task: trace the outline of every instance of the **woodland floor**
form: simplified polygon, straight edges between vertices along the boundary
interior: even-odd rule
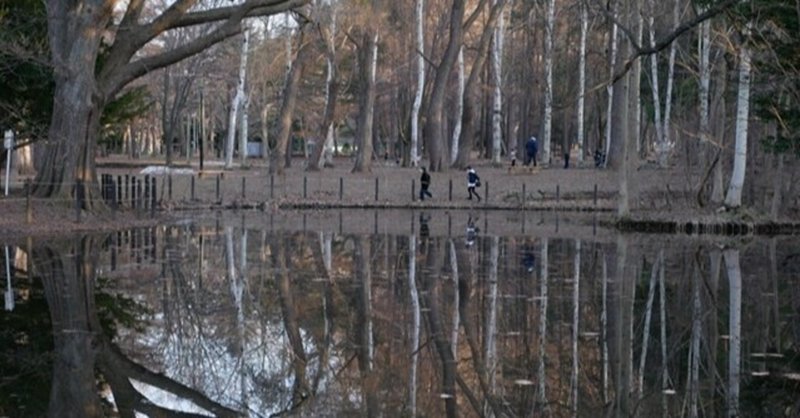
[[[251,160],[243,167],[238,165],[232,170],[223,170],[220,161],[207,162],[201,174],[196,163],[176,162],[176,168],[190,168],[193,174],[152,174],[157,180],[157,211],[130,209],[130,182],[120,197],[123,202],[120,210],[82,211],[80,223],[73,203],[33,199],[31,204],[33,221],[26,223],[26,203],[17,177],[15,193],[0,200],[0,235],[38,235],[59,232],[105,230],[148,225],[168,220],[184,210],[252,208],[265,210],[288,209],[363,208],[396,209],[455,209],[557,211],[603,212],[612,217],[616,208],[618,193],[616,172],[594,168],[588,160],[584,165],[576,164],[567,169],[557,165],[542,169],[508,165],[493,167],[487,161],[474,164],[483,184],[478,190],[483,201],[467,200],[465,171],[450,170],[432,173],[431,198],[418,201],[420,169],[404,167],[381,160],[375,162],[370,173],[351,173],[352,159],[338,158],[334,167],[318,172],[305,172],[303,159],[296,159],[283,175],[270,176],[263,160]],[[752,211],[718,214],[715,207],[699,208],[694,190],[700,176],[677,167],[662,169],[646,164],[636,171],[630,183],[636,197],[632,210],[634,219],[667,222],[721,223],[735,221],[757,223],[770,221],[765,215]],[[143,168],[157,166],[162,162],[143,159],[131,162],[120,158],[106,158],[98,160],[98,174],[107,174],[124,185],[126,176],[144,179]],[[782,219],[783,222],[797,222],[797,219]],[[191,187],[194,176],[194,195]]]

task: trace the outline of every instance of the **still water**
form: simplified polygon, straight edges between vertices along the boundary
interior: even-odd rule
[[[7,283],[0,341],[0,417],[67,416],[378,416],[393,417],[488,416],[620,417],[800,416],[800,237],[732,239],[660,235],[619,235],[594,217],[546,213],[332,211],[283,214],[230,214],[200,217],[152,228],[52,239],[32,239],[9,248],[12,277]]]

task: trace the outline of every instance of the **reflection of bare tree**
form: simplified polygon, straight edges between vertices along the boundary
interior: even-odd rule
[[[408,279],[409,285],[409,290],[412,307],[412,312],[413,324],[412,322],[411,367],[409,381],[409,397],[410,413],[412,417],[416,416],[417,407],[416,405],[417,383],[417,371],[419,358],[418,354],[421,324],[421,313],[419,297],[416,284],[416,236],[412,234],[409,237]]]
[[[309,394],[309,390],[306,375],[307,360],[299,328],[297,311],[291,287],[289,272],[291,260],[286,248],[286,243],[280,238],[276,238],[272,248],[273,263],[276,267],[280,302],[284,326],[293,354],[292,364],[295,376],[292,392],[292,405],[299,405]]]
[[[171,393],[221,417],[239,416],[237,412],[216,403],[197,391],[157,373],[152,372],[129,359],[112,343],[101,329],[94,300],[95,261],[96,255],[93,236],[82,239],[52,244],[33,250],[34,265],[41,276],[50,309],[56,350],[49,416],[66,417],[72,416],[81,417],[103,416],[96,386],[97,377],[95,373],[97,367],[110,386],[120,415],[124,417],[133,417],[136,410],[152,416],[174,416],[187,415],[155,405],[133,387],[132,380],[138,381]]]
[[[739,393],[741,350],[741,334],[742,282],[739,258],[739,251],[735,249],[725,249],[723,254],[729,282],[729,339],[728,362],[728,381],[727,406],[727,417],[733,417],[739,416]]]
[[[420,280],[423,290],[421,299],[422,305],[426,308],[430,333],[437,353],[441,362],[442,370],[442,390],[441,395],[444,399],[447,417],[457,417],[457,406],[455,386],[456,380],[456,368],[455,361],[442,320],[439,302],[441,295],[441,289],[437,278],[442,267],[441,252],[441,240],[437,238],[431,238],[428,248],[426,272],[420,275]]]
[[[76,238],[57,247],[34,248],[34,265],[42,277],[51,318],[56,351],[53,363],[53,377],[48,415],[53,417],[60,416],[102,416],[101,409],[95,386],[95,351],[92,346],[99,328],[95,310],[93,294],[95,253],[92,239],[87,237],[83,239]]]
[[[549,410],[547,405],[546,384],[546,372],[545,368],[546,364],[547,318],[548,298],[548,271],[549,267],[548,262],[548,238],[542,238],[540,262],[541,269],[540,278],[540,292],[539,296],[540,300],[539,327],[539,360],[537,372],[538,385],[537,394],[537,401],[545,410]]]
[[[648,294],[645,310],[644,327],[643,331],[641,351],[639,364],[637,390],[638,398],[642,400],[644,380],[649,343],[652,311],[658,274],[658,269],[663,260],[663,251],[662,249],[651,267],[651,271]]]
[[[498,288],[499,236],[493,236],[490,238],[489,261],[489,271],[488,278],[489,292],[488,311],[486,315],[485,334],[485,353],[487,373],[486,379],[489,387],[488,397],[494,396],[495,392],[497,367],[497,345],[496,341],[497,329],[497,310]]]
[[[373,335],[371,285],[372,287],[371,252],[369,241],[365,244],[364,236],[356,236],[355,241],[355,272],[360,291],[357,304],[358,324],[356,328],[357,354],[361,374],[363,395],[366,400],[366,416],[371,417],[377,415],[377,400],[373,382],[376,376],[373,372],[374,346]]]
[[[581,254],[581,240],[575,239],[575,250],[573,262],[573,286],[572,305],[573,311],[572,334],[572,370],[570,382],[570,404],[571,412],[573,417],[577,416],[578,411],[579,353],[578,347],[579,331],[580,305],[580,286]]]
[[[700,263],[699,259],[700,254],[698,253],[695,259],[692,277],[692,325],[689,360],[687,378],[687,389],[689,392],[689,414],[690,418],[696,418],[698,414],[699,380],[700,344],[701,343],[702,325],[701,313],[702,308],[700,296]]]

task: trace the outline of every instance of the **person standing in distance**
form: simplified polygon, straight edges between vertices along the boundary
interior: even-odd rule
[[[421,189],[420,187],[419,197],[421,201],[424,201],[426,195],[432,199],[432,195],[429,191],[429,188],[431,180],[430,174],[429,174],[424,166],[420,168],[422,172],[420,179]]]
[[[533,167],[537,166],[538,143],[535,136],[531,136],[526,143],[526,158],[525,165],[529,165],[532,161]]]
[[[468,182],[467,186],[468,188],[468,200],[472,200],[473,194],[477,199],[479,201],[481,201],[481,197],[476,191],[476,187],[480,187],[480,178],[474,169],[470,165],[467,168],[467,178]]]

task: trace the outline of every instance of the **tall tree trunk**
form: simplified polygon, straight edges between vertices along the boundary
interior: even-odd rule
[[[660,167],[667,167],[669,155],[674,147],[675,141],[670,140],[672,99],[673,94],[675,58],[677,46],[677,42],[671,42],[668,61],[667,79],[664,108],[664,117],[662,131],[661,142],[657,144],[656,151]],[[673,7],[673,31],[679,25],[680,9],[680,0],[674,0]]]
[[[503,137],[502,126],[503,114],[502,116],[503,102],[502,90],[503,88],[503,62],[505,31],[505,14],[503,8],[501,8],[499,19],[494,29],[494,39],[492,51],[491,72],[493,76],[492,120],[492,156],[491,160],[494,165],[501,165],[501,157]],[[498,4],[498,0],[494,0],[494,4]]]
[[[607,167],[609,163],[618,157],[612,156],[611,151],[612,139],[620,140],[614,136],[612,130],[614,125],[613,120],[615,106],[619,106],[617,98],[618,94],[615,90],[618,90],[614,81],[614,75],[617,68],[618,32],[618,25],[615,23],[618,17],[617,7],[618,9],[617,0],[611,0],[609,3],[611,18],[610,26],[611,26],[608,44],[609,44],[609,70],[608,83],[606,87],[607,101],[604,153],[606,157],[604,162],[603,167]]]
[[[443,151],[442,120],[445,95],[451,71],[462,43],[462,28],[465,5],[465,0],[454,0],[451,11],[450,20],[449,40],[441,61],[437,69],[430,97],[428,115],[423,131],[423,135],[429,143],[428,148],[429,163],[431,171],[439,171],[443,169]]]
[[[336,8],[331,5],[329,9],[330,19],[330,27],[326,37],[324,35],[326,66],[325,107],[323,119],[319,136],[325,140],[320,140],[315,148],[307,166],[307,171],[317,171],[322,169],[326,165],[333,166],[335,119],[336,107],[338,96],[338,76],[335,65],[336,57],[335,43],[336,25]]]
[[[419,135],[420,131],[419,126],[420,113],[425,85],[424,28],[424,0],[416,0],[415,7],[415,24],[416,68],[416,91],[412,109],[411,124],[411,136],[410,159],[411,166],[417,166],[420,160]]]
[[[458,83],[458,90],[456,100],[455,123],[451,138],[450,157],[450,165],[454,164],[458,158],[459,148],[459,140],[461,133],[463,121],[465,92],[466,82],[465,78],[464,49],[463,44],[459,51],[457,61]]]
[[[546,4],[545,19],[544,63],[545,69],[544,116],[543,125],[542,152],[541,159],[542,165],[549,165],[551,160],[552,124],[553,100],[553,66],[554,44],[555,8],[555,0],[547,0]]]
[[[231,169],[233,165],[234,148],[237,129],[237,123],[240,117],[239,112],[243,111],[243,107],[245,99],[245,85],[246,79],[247,61],[249,50],[249,31],[245,29],[243,35],[242,45],[240,55],[240,59],[237,85],[230,109],[226,143],[225,164],[225,169]],[[239,134],[239,155],[243,163],[246,157],[246,139],[241,131]]]
[[[277,174],[283,174],[284,168],[289,166],[289,162],[291,158],[290,142],[292,131],[292,122],[294,118],[294,112],[296,104],[300,80],[306,63],[310,57],[312,49],[311,46],[305,43],[306,33],[309,29],[310,25],[306,24],[300,31],[300,47],[288,73],[283,93],[283,97],[279,116],[278,117],[278,132],[276,136],[276,147],[271,156],[270,165],[270,173]]]
[[[371,417],[376,416],[378,404],[375,389],[373,385],[375,377],[374,368],[374,341],[371,285],[372,281],[371,260],[371,245],[368,237],[358,236],[355,239],[354,256],[357,269],[356,278],[360,291],[357,307],[358,319],[356,330],[356,335],[358,350],[358,362],[361,376],[363,395],[365,400],[366,416]]]
[[[750,33],[745,33],[739,52],[739,79],[737,93],[737,105],[735,143],[735,150],[733,166],[733,170],[724,203],[726,207],[734,209],[740,207],[742,203],[742,192],[745,176],[747,154],[748,132],[751,68],[751,52],[746,39]]]
[[[479,43],[478,50],[465,86],[465,93],[463,97],[463,107],[461,132],[458,144],[458,155],[451,167],[463,169],[470,163],[470,154],[472,150],[478,116],[479,97],[478,84],[480,74],[487,58],[494,27],[507,0],[500,0],[492,6]]]
[[[577,417],[578,411],[579,381],[579,342],[580,330],[579,326],[580,314],[580,282],[581,260],[581,240],[575,239],[575,251],[573,261],[573,283],[572,306],[573,311],[572,332],[572,369],[570,381],[570,409],[572,417]]]
[[[378,43],[378,35],[376,29],[370,29],[363,35],[362,51],[360,51],[360,63],[362,86],[362,93],[359,102],[359,108],[358,123],[356,133],[356,143],[359,145],[355,163],[352,172],[371,172],[373,145],[373,127],[375,96],[375,83],[377,67]]]
[[[583,163],[585,155],[585,107],[586,85],[586,63],[588,23],[588,7],[584,2],[580,2],[580,28],[579,65],[578,71],[579,77],[577,112],[577,136],[578,154],[577,159],[579,163]]]
[[[485,347],[486,379],[489,389],[489,396],[494,396],[494,387],[496,382],[497,366],[497,326],[498,272],[499,250],[499,236],[492,236],[490,240],[488,282],[489,290],[485,328]]]
[[[543,237],[541,247],[540,264],[541,268],[540,275],[540,292],[539,296],[540,300],[539,325],[538,333],[539,335],[539,355],[537,375],[538,385],[536,400],[545,411],[549,411],[546,390],[546,370],[547,327],[548,289],[548,239]]]

